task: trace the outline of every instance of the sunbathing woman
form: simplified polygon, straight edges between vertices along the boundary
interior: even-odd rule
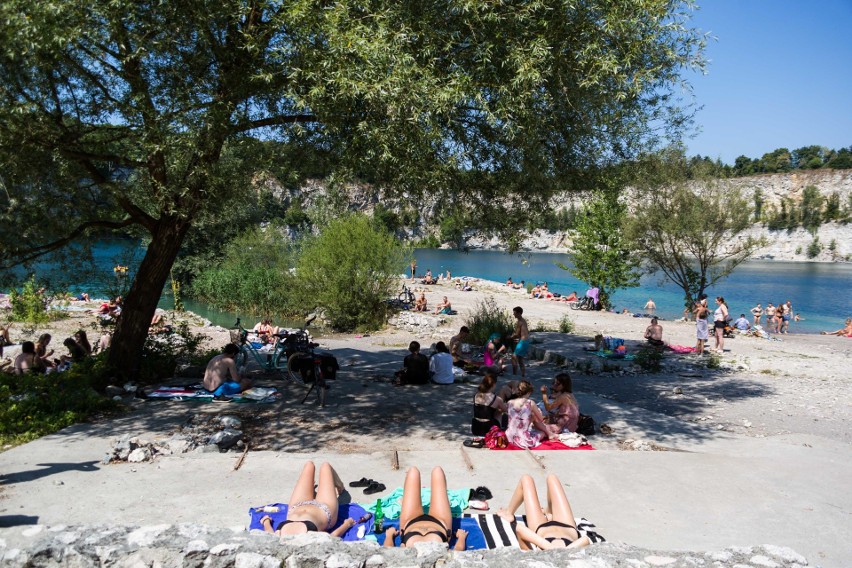
[[[441,467],[435,467],[431,474],[431,495],[429,509],[431,514],[424,514],[421,498],[421,476],[418,468],[412,467],[407,473],[404,485],[399,523],[402,548],[418,543],[432,542],[449,544],[452,524],[452,514],[447,493],[446,475]],[[459,528],[455,534],[457,540],[454,549],[462,552],[465,548],[467,531]],[[384,547],[395,547],[394,537],[398,531],[391,526],[385,533]]]
[[[845,327],[839,330],[831,332],[823,331],[820,333],[823,335],[830,335],[841,336],[852,337],[852,318],[847,318],[845,322]]]
[[[547,476],[547,509],[543,511],[533,479],[528,474],[522,477],[506,509],[500,510],[497,514],[511,523],[516,532],[521,549],[531,551],[531,544],[543,550],[566,548],[581,548],[591,543],[588,537],[580,537],[575,521],[574,515],[561,483],[554,474]],[[528,526],[516,525],[515,513],[523,502]]]
[[[273,529],[271,517],[267,515],[261,518],[260,522],[266,532],[282,535],[296,535],[311,532],[328,532],[336,524],[339,504],[337,497],[346,490],[338,475],[329,463],[324,463],[320,469],[318,483],[315,490],[315,464],[311,461],[307,461],[290,497],[286,520]],[[354,519],[348,518],[339,527],[329,534],[340,537],[355,524]]]

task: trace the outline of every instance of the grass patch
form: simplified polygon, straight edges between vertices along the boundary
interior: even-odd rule
[[[721,357],[717,354],[711,353],[708,358],[707,363],[707,369],[717,369],[721,367]]]

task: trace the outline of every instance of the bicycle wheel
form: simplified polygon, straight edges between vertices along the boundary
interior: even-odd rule
[[[287,361],[287,369],[290,379],[301,384],[308,384],[310,378],[309,375],[310,371],[306,370],[303,360],[305,353],[299,352],[291,354]]]
[[[583,303],[582,301],[574,301],[569,304],[570,308],[573,310],[578,310],[583,309],[582,307]]]

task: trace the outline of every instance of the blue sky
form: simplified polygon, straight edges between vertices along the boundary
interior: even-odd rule
[[[703,105],[695,120],[702,131],[694,138],[686,141],[689,155],[711,156],[731,165],[739,154],[755,159],[777,148],[785,147],[791,150],[813,144],[836,148],[852,146],[852,0],[698,0],[699,8],[694,15],[692,25],[718,39],[709,39],[706,55],[710,61],[706,75],[692,74],[687,77],[693,86],[697,104]]]

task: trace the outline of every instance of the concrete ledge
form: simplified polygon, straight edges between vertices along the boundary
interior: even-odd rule
[[[48,527],[37,525],[0,529],[0,565],[14,567],[35,567],[188,566],[254,568],[303,567],[350,568],[409,567],[537,567],[603,568],[621,566],[716,566],[753,565],[782,568],[795,568],[808,565],[805,558],[788,548],[770,546],[754,547],[733,547],[722,551],[706,553],[682,552],[656,552],[619,544],[605,543],[574,551],[547,551],[525,552],[515,549],[484,551],[450,552],[438,545],[418,545],[411,549],[385,549],[374,543],[346,543],[325,533],[312,533],[283,539],[258,531],[246,532],[240,529],[224,529],[191,524],[148,526],[118,526],[96,525]]]

